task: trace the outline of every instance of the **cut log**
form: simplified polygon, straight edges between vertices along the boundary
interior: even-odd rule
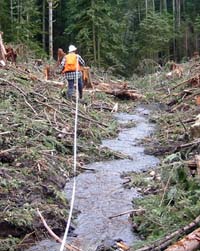
[[[130,250],[130,248],[127,244],[120,240],[121,241],[117,241],[116,244],[120,249],[121,250],[126,251]]]
[[[57,55],[57,65],[58,67],[61,63],[63,58],[66,54],[63,50],[62,48],[58,48]]]
[[[17,54],[15,50],[10,46],[9,46],[5,48],[6,52],[6,56],[5,54],[6,60],[7,60],[11,62],[16,65]]]
[[[171,71],[166,74],[166,76],[169,80],[170,79],[175,77],[180,78],[183,76],[183,67],[178,64],[173,63],[171,69]]]
[[[93,88],[92,79],[91,81],[90,67],[81,67],[82,74],[83,80],[83,87],[86,88]]]
[[[200,247],[200,228],[197,229],[179,241],[173,245],[167,248],[165,251],[194,251],[199,249]]]
[[[195,157],[197,169],[197,175],[200,176],[200,155],[196,155]]]
[[[199,138],[200,136],[200,115],[198,115],[197,117],[196,115],[196,120],[194,124],[193,125],[192,124],[190,128],[191,136],[194,138]]]

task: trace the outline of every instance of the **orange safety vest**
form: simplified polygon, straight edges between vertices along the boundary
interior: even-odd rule
[[[77,67],[77,63],[78,55],[74,53],[70,53],[66,55],[66,62],[64,68],[63,73],[67,72],[76,71],[76,70],[80,71],[80,66],[78,62],[78,69],[76,69]]]

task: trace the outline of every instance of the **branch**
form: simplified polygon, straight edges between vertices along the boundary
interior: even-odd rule
[[[145,211],[145,209],[135,209],[127,211],[108,217],[110,219],[120,216],[122,216],[126,214],[133,213],[144,213]]]
[[[50,228],[47,224],[44,218],[38,208],[37,207],[37,212],[41,219],[44,226],[52,237],[57,241],[57,242],[62,243],[62,241]],[[67,248],[72,251],[81,251],[80,249],[72,245],[66,243],[65,246]]]

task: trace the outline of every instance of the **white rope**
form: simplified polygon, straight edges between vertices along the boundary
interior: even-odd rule
[[[70,209],[67,223],[64,235],[60,249],[60,251],[63,251],[65,247],[65,245],[67,238],[70,225],[71,222],[74,205],[76,188],[76,174],[77,156],[77,133],[78,115],[78,102],[79,98],[78,83],[78,57],[77,55],[76,70],[76,101],[75,116],[74,133],[74,156],[73,163],[74,161],[73,168],[73,172],[74,176],[73,181],[73,187],[71,201],[70,205]]]

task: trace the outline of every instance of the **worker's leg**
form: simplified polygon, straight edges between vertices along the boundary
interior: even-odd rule
[[[74,85],[74,80],[68,80],[68,85],[67,98],[71,98],[73,93]]]
[[[78,86],[79,94],[79,98],[82,99],[83,91],[83,87],[82,78],[81,76],[78,80]]]

